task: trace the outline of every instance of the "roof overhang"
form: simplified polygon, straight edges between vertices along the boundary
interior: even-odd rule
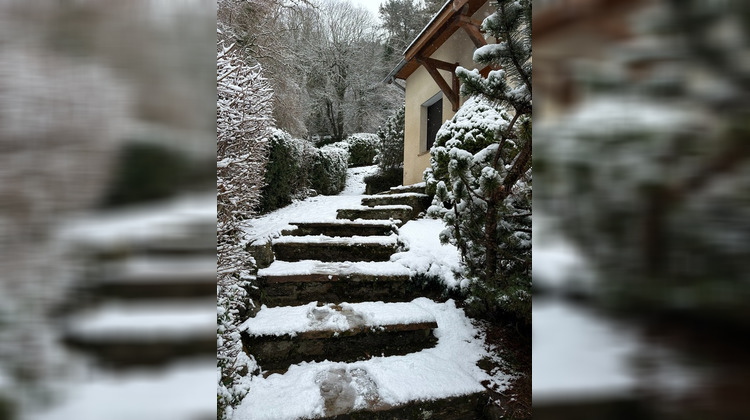
[[[447,40],[462,27],[476,44],[483,43],[484,39],[479,32],[480,22],[472,20],[471,16],[479,10],[488,0],[448,0],[435,15],[422,31],[412,42],[404,52],[404,57],[393,70],[389,73],[384,82],[391,82],[395,79],[406,80],[420,65],[419,60],[430,57]]]

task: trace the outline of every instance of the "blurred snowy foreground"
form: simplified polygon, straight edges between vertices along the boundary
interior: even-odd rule
[[[66,224],[59,236],[60,243],[66,250],[68,260],[77,262],[76,274],[60,292],[63,297],[61,314],[49,322],[55,326],[51,342],[58,357],[56,369],[47,372],[46,387],[51,398],[46,407],[40,407],[37,400],[26,410],[28,418],[41,420],[66,419],[152,419],[156,420],[209,419],[215,415],[215,251],[215,195],[211,192],[201,195],[187,196],[163,203],[85,217]]]

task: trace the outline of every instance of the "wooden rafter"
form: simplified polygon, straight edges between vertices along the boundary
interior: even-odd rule
[[[457,64],[454,65],[430,58],[419,57],[416,61],[423,66],[424,66],[433,79],[438,85],[443,93],[448,99],[451,102],[453,111],[457,111],[459,106],[459,99],[458,90],[456,86],[458,83],[454,72],[452,73],[454,79],[452,82],[453,87],[449,86],[447,82],[439,72],[437,66],[440,65],[441,67],[452,66],[454,71]]]
[[[487,45],[487,43],[480,29],[480,24],[476,21],[466,16],[461,15],[457,21],[459,26],[464,29],[464,30],[477,48]]]

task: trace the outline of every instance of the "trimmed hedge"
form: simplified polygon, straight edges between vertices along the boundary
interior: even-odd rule
[[[315,151],[310,179],[311,179],[311,187],[319,193],[326,195],[333,195],[342,191],[346,184],[346,180],[349,156],[348,152],[342,148],[326,146]]]
[[[291,204],[294,199],[303,198],[310,195],[312,189],[319,193],[330,195],[339,193],[345,187],[347,167],[349,155],[346,150],[338,147],[328,146],[317,149],[309,141],[293,138],[287,133],[278,129],[273,129],[270,138],[270,147],[269,160],[266,167],[265,184],[262,192],[260,212],[265,213]]]
[[[354,167],[372,165],[375,157],[378,151],[380,140],[376,134],[368,133],[356,133],[351,135],[344,141],[349,145],[348,150],[350,154],[349,161],[349,166]]]

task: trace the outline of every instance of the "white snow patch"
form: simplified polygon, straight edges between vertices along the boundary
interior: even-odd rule
[[[408,222],[399,229],[399,238],[407,247],[407,251],[397,253],[391,256],[391,261],[401,264],[410,270],[413,276],[419,274],[440,278],[448,288],[455,288],[461,285],[454,273],[461,272],[460,253],[455,246],[448,244],[444,245],[440,243],[439,234],[445,227],[443,220],[429,219],[419,219]]]
[[[580,251],[558,231],[553,228],[552,220],[546,216],[538,212],[533,216],[532,233],[532,243],[533,255],[532,264],[533,280],[535,285],[554,291],[570,291],[591,293],[595,287],[593,271]]]
[[[113,264],[108,267],[108,271],[112,272],[111,276],[105,276],[104,283],[110,280],[119,282],[126,281],[136,283],[147,283],[157,280],[163,281],[167,280],[183,282],[188,281],[216,281],[216,257],[183,257],[177,258],[155,257],[134,257],[118,264]]]
[[[298,262],[275,261],[268,267],[258,271],[258,276],[285,276],[319,274],[325,274],[345,276],[353,274],[392,276],[409,275],[411,272],[402,265],[391,262],[324,262],[313,260],[303,260]]]
[[[319,362],[294,365],[284,374],[272,374],[267,378],[257,377],[247,378],[248,394],[234,412],[234,420],[291,419],[318,417],[324,415],[324,400],[321,394],[320,378],[328,372],[344,369],[352,377],[367,377],[371,382],[369,386],[349,384],[358,395],[352,402],[352,409],[364,409],[367,399],[372,399],[373,393],[385,404],[400,405],[417,400],[431,400],[469,394],[485,390],[480,381],[489,379],[489,375],[475,365],[486,353],[482,340],[461,309],[457,309],[454,302],[437,303],[425,298],[417,298],[412,303],[435,317],[439,327],[433,332],[439,341],[435,347],[403,356],[375,357],[367,361],[348,363]]]
[[[345,188],[339,195],[362,195],[365,191],[365,187],[364,178],[378,172],[378,166],[375,165],[348,169],[346,184]]]
[[[140,206],[124,210],[110,212],[104,215],[85,215],[66,223],[58,234],[60,239],[75,244],[96,247],[111,247],[123,244],[143,243],[147,244],[168,239],[183,241],[187,239],[201,240],[206,238],[204,226],[211,226],[215,231],[216,219],[216,195],[212,194],[200,194],[184,197],[158,204]],[[196,231],[191,236],[191,227]]]
[[[532,393],[535,401],[551,400],[581,396],[626,395],[634,390],[637,380],[630,361],[637,352],[643,351],[633,332],[618,324],[606,320],[577,306],[557,301],[535,302],[532,310],[533,326],[532,356],[533,360]]]
[[[331,304],[324,306],[317,306],[317,302],[312,302],[306,305],[268,308],[264,305],[255,317],[247,320],[240,326],[240,330],[256,336],[265,335],[293,335],[310,331],[344,331],[361,326],[372,327],[391,325],[432,322],[436,321],[434,316],[417,305],[409,302],[388,303],[378,302],[369,302],[348,304],[343,302],[338,310]]]
[[[203,363],[177,364],[164,371],[141,371],[126,373],[108,374],[94,378],[86,377],[77,382],[73,381],[54,385],[67,394],[60,404],[47,410],[28,413],[31,420],[66,420],[70,419],[85,420],[121,420],[144,419],[175,420],[209,418],[216,413],[216,366],[208,361]]]
[[[333,237],[322,235],[315,236],[311,235],[309,236],[283,236],[274,240],[273,243],[302,244],[310,244],[314,243],[318,244],[322,243],[334,245],[380,244],[390,246],[396,246],[398,243],[398,235],[380,236],[363,236],[341,237]]]

